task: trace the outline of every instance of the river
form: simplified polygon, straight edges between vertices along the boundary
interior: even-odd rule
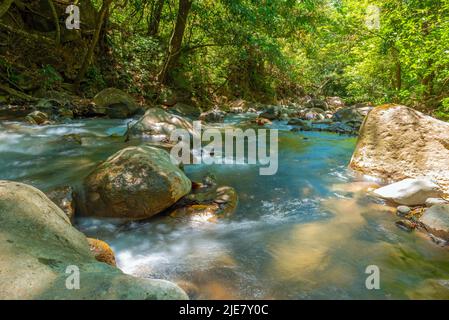
[[[122,223],[78,217],[74,223],[84,234],[107,241],[116,253],[118,265],[124,272],[141,277],[160,278],[176,282],[189,291],[194,299],[376,299],[449,298],[449,251],[436,245],[422,234],[404,232],[393,224],[397,220],[391,207],[356,190],[362,178],[348,171],[347,167],[356,142],[354,137],[321,132],[290,132],[290,127],[280,121],[271,126],[279,130],[279,170],[275,176],[260,176],[258,165],[191,165],[185,167],[186,174],[193,180],[200,180],[207,174],[214,174],[219,184],[235,187],[239,196],[239,207],[231,218],[211,222],[198,217],[180,221],[159,217],[142,222]],[[90,119],[49,126],[33,126],[17,122],[0,121],[0,179],[14,180],[30,184],[45,191],[59,185],[79,186],[82,180],[97,163],[125,146],[122,136],[129,120]],[[369,265],[378,266],[380,271],[380,290],[368,290],[364,284],[369,275],[364,272]],[[239,125],[239,116],[227,120],[225,126]],[[82,145],[76,142],[81,137]]]

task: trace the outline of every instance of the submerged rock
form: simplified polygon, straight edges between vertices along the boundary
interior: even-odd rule
[[[435,205],[425,210],[424,213],[420,219],[420,222],[424,225],[425,229],[434,235],[447,241],[449,241],[449,204],[438,204],[440,205]]]
[[[172,163],[170,156],[167,152],[158,148],[143,145],[135,147],[129,147],[119,151],[98,166],[84,181],[84,203],[83,214],[96,217],[104,217],[134,219],[143,219],[151,217],[169,207],[190,191],[191,187],[191,182],[179,168]]]
[[[50,120],[48,114],[45,113],[40,111],[33,111],[26,116],[25,120],[29,123],[35,125],[41,125],[48,124]]]
[[[449,123],[443,122],[404,106],[396,105],[386,105],[374,108],[368,115],[361,129],[358,142],[350,164],[351,168],[365,174],[389,180],[397,181],[406,178],[412,178],[426,176],[437,182],[442,188],[445,193],[449,193]]]
[[[117,118],[122,119],[130,117],[137,113],[138,109],[139,109],[135,102],[133,98],[126,93],[118,89],[113,88],[109,88],[102,91],[95,96],[93,100],[94,104],[94,112],[99,115],[105,115],[111,118]]]
[[[417,226],[416,223],[413,222],[409,220],[404,220],[406,219],[395,222],[395,225],[401,229],[408,232],[412,232]]]
[[[219,218],[230,217],[235,211],[238,204],[238,197],[234,188],[226,186],[218,187],[214,184],[205,184],[208,182],[205,182],[202,188],[197,188],[190,194],[185,197],[178,203],[174,207],[170,214],[171,218],[197,217],[204,218],[210,221]]]
[[[404,216],[408,215],[411,211],[411,208],[407,206],[405,206],[401,205],[403,206],[398,206],[397,209],[397,215],[400,216]]]
[[[437,197],[441,194],[440,187],[429,179],[421,178],[419,179],[405,179],[399,182],[394,183],[378,189],[373,192],[375,195],[384,199],[391,200],[399,204],[411,206],[424,204],[428,198]]]
[[[0,257],[0,299],[187,299],[186,294],[178,287],[169,281],[140,279],[122,273],[119,269],[97,261],[92,254],[86,237],[72,226],[67,216],[39,190],[24,184],[8,181],[0,181]],[[74,275],[79,270],[79,290],[70,289],[66,284],[77,286],[76,281],[71,281],[69,277]]]

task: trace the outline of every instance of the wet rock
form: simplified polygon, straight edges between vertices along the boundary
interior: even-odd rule
[[[325,101],[318,99],[312,99],[307,102],[306,101],[305,107],[308,108],[318,108],[324,111],[328,109],[328,105]]]
[[[177,286],[167,281],[140,279],[124,274],[118,269],[107,264],[98,262],[91,253],[86,237],[72,226],[67,216],[40,191],[31,186],[9,181],[0,181],[0,256],[0,299],[161,299],[187,299],[186,294]],[[80,273],[80,286],[78,290],[68,290],[66,286],[67,277],[78,269]]]
[[[83,213],[90,216],[132,219],[143,219],[151,217],[169,207],[190,191],[191,187],[191,182],[179,168],[172,163],[170,156],[167,152],[158,148],[143,145],[135,147],[129,147],[121,150],[96,167],[92,173],[86,178],[83,185],[85,194]]]
[[[192,119],[197,119],[199,118],[201,113],[201,109],[198,107],[183,103],[177,102],[174,106],[170,108],[170,111],[181,116],[184,116],[188,117]]]
[[[118,89],[114,88],[109,88],[100,92],[95,96],[93,100],[94,104],[94,113],[101,115],[105,115],[111,118],[117,118],[122,119],[130,117],[136,114],[139,108],[136,104],[133,98],[126,93]]]
[[[219,123],[224,121],[225,116],[225,112],[222,111],[217,109],[215,109],[202,113],[200,116],[200,120],[211,123]]]
[[[33,110],[32,106],[26,105],[27,106],[17,105],[12,105],[6,104],[8,105],[0,105],[0,120],[23,120],[29,113],[33,111]]]
[[[449,204],[439,204],[431,207],[425,210],[421,218],[420,217],[420,222],[424,225],[425,229],[434,235],[449,242]]]
[[[337,122],[329,125],[326,129],[326,131],[335,132],[335,133],[352,135],[356,135],[357,133],[357,129],[354,128],[354,127],[344,123],[338,122]]]
[[[342,108],[345,106],[345,102],[339,97],[327,97],[326,100],[326,102],[330,109],[336,110],[337,109]]]
[[[325,118],[324,113],[320,110],[322,109],[310,109],[307,111],[306,112],[304,116],[304,119],[309,120],[324,120]],[[316,111],[319,110],[321,111]]]
[[[399,204],[411,206],[424,204],[428,198],[437,197],[441,194],[440,187],[429,179],[421,178],[419,179],[405,179],[378,189],[373,192],[375,195],[384,199],[391,200]]]
[[[91,252],[94,256],[97,261],[102,262],[108,264],[112,266],[116,266],[116,262],[115,255],[113,251],[107,243],[99,239],[87,238],[88,244],[89,242],[89,247]]]
[[[296,126],[299,131],[308,131],[312,130],[312,126],[311,125],[308,121],[300,119],[291,119],[288,123],[288,125],[291,125]]]
[[[62,136],[62,141],[65,143],[71,143],[75,144],[82,145],[82,138],[80,134],[67,134]]]
[[[219,187],[209,184],[202,188],[197,188],[175,205],[170,214],[170,217],[175,218],[187,218],[191,217],[196,218],[200,217],[210,221],[212,221],[218,218],[230,217],[236,210],[238,202],[238,197],[234,188],[225,186]]]
[[[193,126],[191,122],[184,118],[167,112],[159,108],[152,108],[147,110],[143,116],[133,125],[129,129],[125,135],[129,138],[138,138],[149,139],[155,141],[163,141],[168,142],[173,131],[179,129],[184,129],[193,136]]]
[[[411,208],[407,206],[398,206],[397,209],[397,215],[400,216],[404,216],[408,215],[411,211]]]
[[[264,118],[270,120],[278,120],[281,115],[281,111],[279,107],[277,106],[269,106],[266,110],[259,115],[260,118]]]
[[[348,124],[351,123],[353,127],[358,129],[363,121],[366,115],[363,110],[353,107],[347,107],[339,110],[333,115],[332,120],[336,122],[340,122]]]
[[[26,116],[25,120],[29,123],[35,125],[44,125],[49,123],[50,122],[48,114],[45,113],[40,111],[34,111],[32,112]]]
[[[267,124],[272,124],[272,122],[268,119],[260,117],[258,117],[254,120],[257,125],[262,126],[266,125]]]
[[[358,142],[350,164],[351,168],[364,174],[378,177],[388,180],[397,181],[405,178],[428,177],[437,182],[442,188],[445,193],[449,193],[449,144],[449,123],[441,121],[404,106],[396,105],[385,105],[377,107],[370,112],[361,128]]]
[[[442,204],[448,204],[449,202],[447,200],[440,198],[428,198],[425,203],[425,204],[427,207],[431,207],[435,205]]]
[[[63,186],[54,189],[46,193],[47,197],[52,201],[66,214],[70,221],[73,221],[75,214],[75,207],[74,196],[72,187],[68,186]]]
[[[403,219],[405,220],[400,220],[396,222],[395,223],[396,226],[403,230],[408,232],[412,232],[417,227],[416,223],[413,222],[409,220],[407,220]]]

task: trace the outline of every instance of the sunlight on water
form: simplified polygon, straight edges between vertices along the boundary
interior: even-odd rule
[[[116,221],[78,218],[75,224],[88,235],[107,241],[114,249],[119,267],[125,272],[143,277],[168,279],[176,282],[195,299],[242,298],[269,299],[296,299],[300,298],[349,299],[354,298],[371,299],[449,297],[449,254],[447,249],[436,246],[420,233],[409,234],[396,228],[394,210],[366,193],[377,186],[375,179],[363,179],[348,171],[347,166],[356,142],[353,137],[318,132],[292,133],[288,125],[281,123],[271,127],[281,129],[279,136],[279,172],[273,176],[259,176],[259,165],[193,165],[184,167],[187,174],[192,180],[200,181],[207,174],[214,174],[219,184],[235,187],[239,196],[238,211],[228,219],[213,221],[210,216],[197,216],[188,220],[159,217],[144,222],[121,223]],[[95,165],[126,145],[122,136],[130,120],[100,120],[96,119],[42,127],[30,126],[14,122],[0,122],[0,179],[16,180],[32,184],[44,190],[63,184],[79,186],[83,179]],[[381,290],[370,291],[365,288],[366,266],[378,265],[381,271]],[[221,127],[229,127],[243,120],[240,115],[228,119]]]

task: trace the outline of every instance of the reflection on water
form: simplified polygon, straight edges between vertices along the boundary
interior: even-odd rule
[[[292,133],[286,124],[275,124],[281,131],[279,135],[279,172],[274,176],[260,176],[258,165],[239,165],[185,166],[186,173],[191,179],[200,180],[206,174],[214,174],[219,184],[233,186],[239,194],[239,208],[232,218],[212,222],[199,219],[177,221],[163,216],[147,221],[122,224],[106,220],[78,219],[76,224],[85,234],[108,241],[116,252],[118,264],[125,272],[143,277],[162,278],[177,282],[192,298],[229,299],[245,298],[266,299],[297,299],[320,298],[328,299],[449,298],[449,254],[447,249],[438,247],[417,233],[410,234],[395,228],[395,210],[366,195],[366,191],[377,186],[374,182],[357,181],[346,169],[355,144],[355,138],[319,132]],[[44,127],[30,126],[12,122],[0,122],[0,179],[10,179],[32,184],[45,190],[60,184],[78,185],[98,161],[103,160],[125,145],[123,138],[116,136],[124,133],[128,121],[97,119]],[[366,267],[373,264],[379,266],[381,273],[381,289],[370,291],[365,288]],[[226,122],[227,127],[240,119],[234,118]]]

